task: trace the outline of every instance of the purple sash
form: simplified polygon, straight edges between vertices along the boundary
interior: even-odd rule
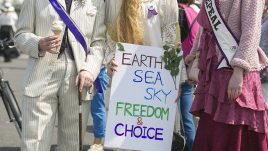
[[[89,52],[87,48],[87,45],[83,35],[82,34],[79,30],[77,26],[76,26],[74,22],[66,12],[62,6],[56,1],[58,0],[49,0],[51,4],[62,20],[73,34],[76,39],[82,46],[85,52],[86,57]]]
[[[84,50],[87,59],[87,55],[90,53],[89,51],[85,40],[83,35],[82,34],[79,30],[79,29],[75,24],[73,20],[71,18],[66,12],[64,8],[56,1],[58,0],[49,0],[49,1],[62,20],[73,34],[76,39],[82,46]],[[95,83],[96,88],[99,93],[103,93],[103,90],[101,86],[100,79],[97,77],[94,83]]]

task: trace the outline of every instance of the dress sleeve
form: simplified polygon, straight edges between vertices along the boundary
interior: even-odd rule
[[[260,50],[259,48],[260,36],[261,30],[260,32],[261,26],[262,13],[264,6],[264,2],[261,0],[254,1],[250,0],[245,0],[241,1],[241,34],[242,32],[240,39],[239,47],[234,57],[231,61],[231,66],[234,67],[239,67],[244,69],[245,71],[258,70],[263,66],[261,62],[265,61],[264,65],[268,63],[265,58],[263,58],[263,54]],[[251,69],[251,60],[253,60],[253,58],[259,58],[258,64],[255,65],[259,66],[255,69]],[[259,59],[265,59],[265,60],[261,60]]]
[[[104,63],[106,66],[115,56],[116,46],[116,42],[112,40],[109,34],[108,33],[107,31],[106,38],[106,49]]]
[[[115,54],[116,46],[116,42],[112,40],[111,35],[113,31],[112,30],[112,25],[116,18],[118,13],[121,6],[122,0],[107,0],[105,1],[106,5],[105,11],[106,11],[105,19],[105,23],[107,28],[106,39],[106,49],[105,53],[104,64],[106,65],[114,58]]]
[[[169,44],[171,45],[176,44],[181,42],[180,36],[180,31],[176,29],[178,25],[178,18],[179,12],[178,5],[176,0],[160,0],[160,9],[161,21],[162,19],[161,25],[162,39],[164,44]]]
[[[189,57],[194,58],[195,58],[197,51],[198,53],[199,44],[200,46],[200,41],[203,29],[202,27],[199,27],[199,29],[196,37],[194,41],[193,46],[189,54],[188,55]]]

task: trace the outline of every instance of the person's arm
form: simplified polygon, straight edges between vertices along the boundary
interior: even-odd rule
[[[251,68],[250,60],[253,58],[259,58],[258,55],[257,51],[259,44],[260,40],[262,12],[264,7],[264,4],[262,0],[253,1],[251,0],[245,0],[241,1],[241,35],[238,49],[234,57],[231,61],[230,63],[232,67],[238,67],[243,69],[248,72]]]
[[[34,32],[35,28],[35,6],[36,0],[24,0],[23,4],[21,9],[20,16],[17,23],[17,30],[14,38],[15,38],[16,47],[22,52],[34,58],[39,58],[38,54],[39,54],[38,44],[41,37],[37,36]]]
[[[93,31],[92,35],[91,40],[92,41],[89,48],[90,52],[90,54],[88,54],[86,62],[82,65],[81,70],[84,70],[89,72],[92,76],[92,80],[95,81],[100,71],[101,66],[103,61],[104,56],[105,38],[106,28],[104,23],[105,15],[105,6],[104,1],[98,1],[100,2],[94,25]]]
[[[193,44],[193,46],[190,52],[186,57],[185,62],[186,64],[190,64],[194,59],[195,58],[198,51],[198,50],[200,43],[200,38],[202,34],[203,30],[202,27],[199,27],[199,30]]]
[[[105,2],[105,11],[106,9],[105,16],[105,24],[107,28],[106,37],[106,47],[104,63],[106,65],[108,65],[115,56],[116,46],[116,42],[111,38],[111,34],[115,33],[114,32],[113,30],[114,30],[112,26],[113,26],[113,24],[116,19],[118,10],[115,9],[117,8],[121,8],[118,5],[122,4],[118,1],[120,0],[108,0],[106,1]]]

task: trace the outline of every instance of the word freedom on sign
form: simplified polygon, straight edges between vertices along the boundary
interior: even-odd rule
[[[154,117],[154,118],[163,120],[163,119],[168,121],[169,117],[169,112],[170,112],[169,108],[158,107],[148,106],[149,105],[134,104],[123,102],[117,102],[116,107],[116,114],[117,116],[120,112],[121,113],[125,116],[140,117]]]

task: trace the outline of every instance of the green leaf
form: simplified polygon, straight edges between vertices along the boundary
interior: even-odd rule
[[[118,49],[120,51],[125,51],[124,47],[121,43],[117,43]]]
[[[167,63],[165,66],[166,71],[167,70],[169,70],[168,67]]]
[[[164,45],[163,48],[165,50],[169,50],[171,48],[167,45]]]
[[[173,77],[177,75],[175,70],[171,70],[171,74]]]
[[[179,48],[176,48],[176,51],[178,55],[181,51],[181,48],[177,47]]]
[[[164,45],[163,47],[165,51],[164,50],[164,54],[162,58],[165,64],[165,69],[170,71],[171,76],[172,76],[175,87],[176,89],[176,82],[175,80],[180,71],[180,63],[182,59],[182,56],[180,54],[181,50],[180,47],[171,47],[167,45]]]

